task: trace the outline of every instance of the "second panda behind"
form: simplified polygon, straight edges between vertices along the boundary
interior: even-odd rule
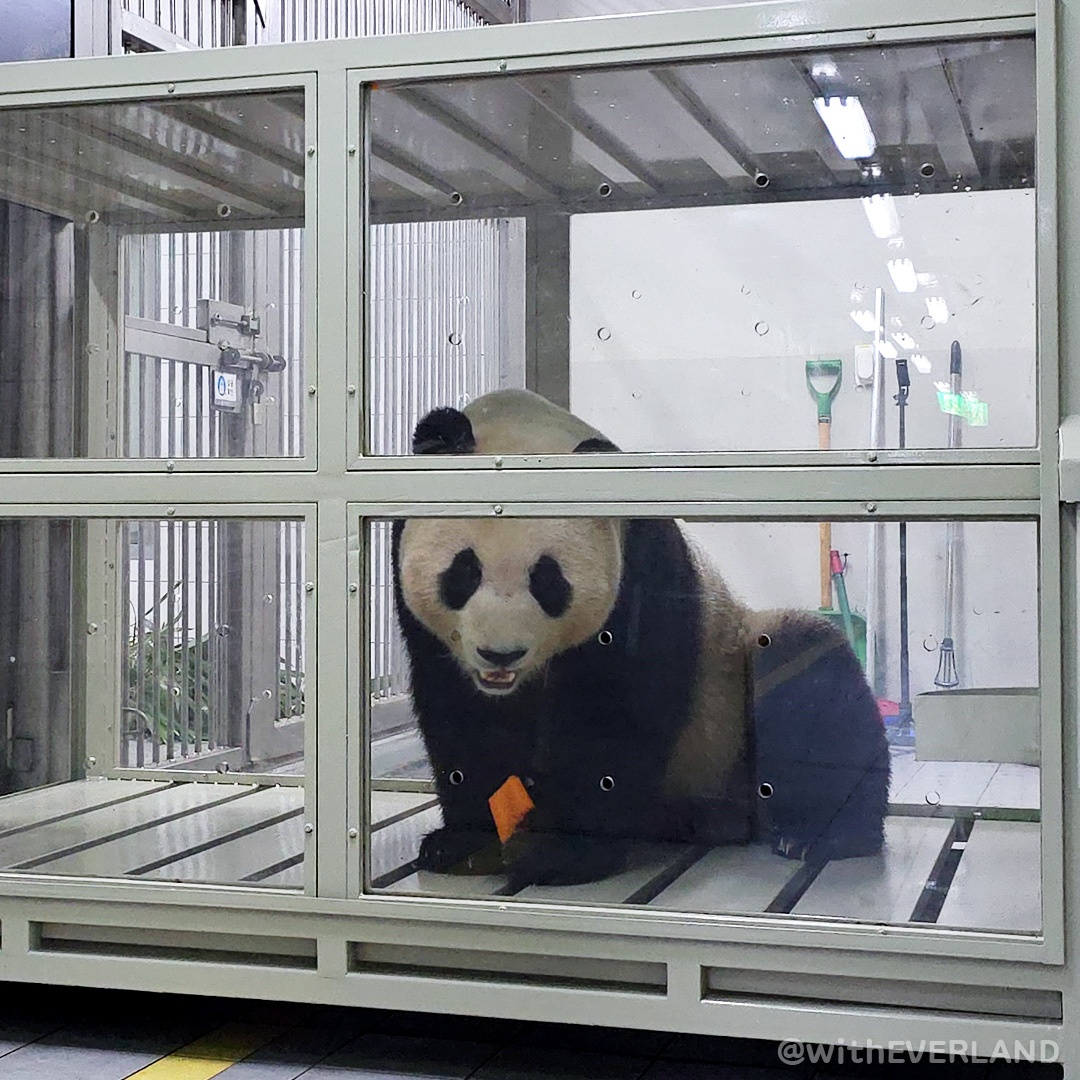
[[[647,840],[717,845],[765,840],[777,854],[814,862],[877,854],[882,848],[889,779],[889,752],[877,703],[845,638],[831,623],[802,611],[753,612],[742,606],[672,519],[562,518],[425,519],[394,522],[392,549],[397,612],[410,662],[413,706],[434,774],[444,824],[421,841],[418,869],[446,873],[506,873],[512,892],[531,884],[573,884],[601,879],[624,868],[631,845]],[[498,454],[618,451],[609,441],[578,418],[527,390],[488,393],[461,410],[437,408],[417,424],[412,448],[419,454]],[[510,781],[526,794],[523,818],[501,840],[491,799]]]

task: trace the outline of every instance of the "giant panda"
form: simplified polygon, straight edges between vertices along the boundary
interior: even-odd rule
[[[875,854],[882,849],[889,777],[889,750],[876,701],[845,638],[831,623],[802,611],[753,612],[743,607],[673,519],[492,518],[412,518],[393,523],[392,558],[397,614],[410,665],[412,705],[434,774],[444,824],[421,840],[417,868],[442,873],[505,873],[511,893],[532,884],[572,884],[602,879],[624,868],[631,846],[642,841],[671,841],[707,845],[765,841],[780,855],[814,862]],[[412,448],[419,454],[547,454],[619,451],[601,432],[528,390],[502,390],[479,397],[464,409],[436,408],[416,425]],[[508,837],[500,834],[492,801],[510,780],[525,790],[524,814]]]

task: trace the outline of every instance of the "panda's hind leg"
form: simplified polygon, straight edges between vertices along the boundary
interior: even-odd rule
[[[776,854],[814,862],[875,855],[883,849],[890,766],[888,746],[880,712],[857,659],[843,635],[827,621],[803,612],[782,612],[761,619],[750,642],[752,661],[753,718],[759,788],[769,840]]]

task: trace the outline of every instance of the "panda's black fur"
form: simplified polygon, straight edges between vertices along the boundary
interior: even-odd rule
[[[541,676],[503,697],[483,695],[440,638],[419,621],[406,602],[400,576],[403,520],[393,526],[393,558],[397,613],[410,660],[412,701],[434,774],[444,824],[422,841],[417,867],[436,872],[507,873],[510,892],[532,884],[566,884],[599,879],[621,870],[633,842],[662,840],[710,844],[766,840],[778,854],[815,861],[874,854],[882,848],[890,759],[877,705],[847,640],[828,622],[802,612],[746,613],[740,633],[742,659],[725,678],[743,680],[731,690],[746,712],[733,721],[745,727],[746,741],[732,767],[705,789],[681,798],[670,797],[664,783],[677,745],[695,719],[695,693],[707,663],[705,582],[683,532],[674,520],[627,520],[622,531],[622,573],[603,643],[598,636],[553,655]],[[422,454],[486,452],[467,414],[443,408],[425,417],[415,430],[414,449]],[[500,845],[488,799],[512,775],[524,781],[534,807],[506,844]],[[603,436],[566,414],[570,437],[563,452],[616,451]]]

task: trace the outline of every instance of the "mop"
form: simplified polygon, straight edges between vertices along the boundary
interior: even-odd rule
[[[934,681],[935,685],[944,689],[951,689],[960,685],[955,655],[954,621],[955,587],[959,553],[958,523],[950,520],[947,524],[946,541],[945,593],[944,626],[940,648],[938,669]],[[962,370],[962,355],[959,341],[954,341],[951,346],[950,367],[950,391],[955,401],[961,395]],[[953,449],[961,446],[961,417],[954,412],[948,415],[948,448]]]

